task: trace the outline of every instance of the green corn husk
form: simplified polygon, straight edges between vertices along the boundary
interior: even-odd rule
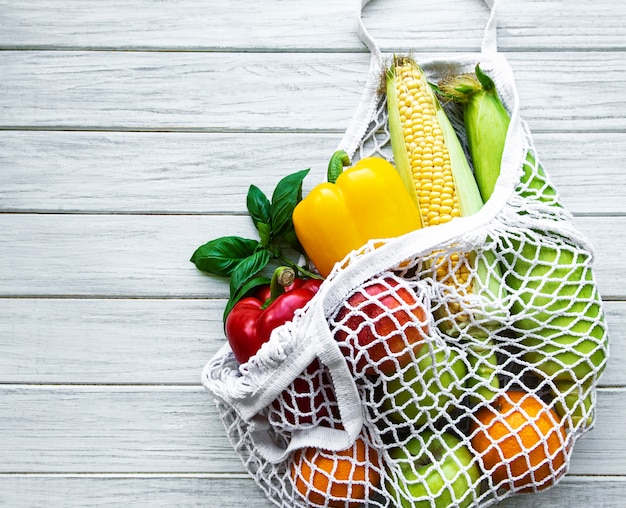
[[[467,331],[469,337],[466,341],[469,362],[475,375],[470,377],[466,385],[470,392],[470,403],[479,404],[484,401],[491,402],[499,393],[500,381],[497,375],[498,361],[494,346],[494,335],[501,326],[500,321],[485,322],[482,318],[482,325],[478,327],[470,327]],[[437,110],[437,116],[452,159],[458,162],[453,167],[454,182],[457,189],[461,216],[466,217],[478,212],[484,206],[484,201],[481,197],[470,165],[452,124],[441,106]],[[501,302],[506,293],[499,268],[494,255],[486,251],[479,259],[473,252],[468,254],[477,274],[472,278],[472,294],[482,295],[493,302]],[[501,310],[494,304],[487,310],[493,314],[502,314]],[[493,277],[489,275],[490,268],[496,272]]]
[[[506,276],[507,286],[513,289],[516,295],[511,308],[514,315],[524,316],[524,309],[529,305],[541,309],[529,317],[517,319],[515,327],[523,332],[520,339],[525,351],[524,360],[534,366],[546,377],[553,380],[552,389],[557,399],[555,406],[560,415],[571,414],[573,426],[592,424],[592,384],[605,368],[608,346],[608,341],[601,300],[594,283],[589,256],[574,257],[573,251],[556,248],[554,240],[563,240],[559,235],[533,231],[535,242],[526,242],[520,250],[520,241],[511,241],[512,252],[503,252],[502,256],[510,268]],[[493,81],[476,66],[476,75],[463,75],[441,83],[439,87],[442,94],[463,105],[465,127],[477,181],[482,196],[485,201],[491,196],[500,173],[501,163],[510,117],[498,95]],[[544,171],[529,151],[521,178],[520,195],[562,209],[555,190],[548,182]],[[532,172],[532,167],[537,167],[537,173]]]

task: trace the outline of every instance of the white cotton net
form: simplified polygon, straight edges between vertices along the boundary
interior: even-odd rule
[[[564,475],[576,440],[594,425],[595,390],[609,351],[601,300],[592,273],[592,256],[588,242],[580,235],[537,160],[529,133],[522,128],[520,165],[506,169],[505,182],[499,182],[491,201],[476,215],[385,242],[373,241],[335,267],[310,305],[288,325],[277,331],[250,364],[240,368],[229,351],[221,351],[204,371],[204,383],[215,397],[229,437],[248,471],[272,502],[281,507],[384,507],[487,506],[518,492],[538,492],[555,484]],[[376,154],[391,160],[385,105],[382,101],[354,159]],[[332,344],[318,345],[321,336],[307,325],[307,314],[322,311]],[[359,434],[344,447],[335,440],[357,416]],[[337,347],[344,366],[324,359],[324,349]],[[358,410],[345,402],[354,385]],[[306,441],[312,431],[329,439]],[[346,384],[341,368],[349,372],[351,381]],[[267,381],[275,382],[273,395]]]

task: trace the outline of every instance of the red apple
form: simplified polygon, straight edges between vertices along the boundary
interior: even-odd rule
[[[416,358],[428,332],[427,317],[423,296],[419,296],[406,281],[392,274],[387,274],[382,278],[371,281],[363,285],[344,302],[335,316],[332,323],[335,329],[334,335],[355,374],[371,374],[382,373],[389,376]]]

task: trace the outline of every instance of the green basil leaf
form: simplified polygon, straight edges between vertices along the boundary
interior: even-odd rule
[[[278,183],[273,193],[271,205],[271,221],[273,234],[276,239],[281,236],[293,225],[292,218],[293,210],[297,204],[302,198],[302,182],[310,170],[306,169],[292,174],[285,177]]]
[[[249,256],[241,260],[239,264],[235,267],[230,276],[230,295],[234,294],[252,277],[268,265],[271,258],[271,254],[266,249],[262,249],[255,252]]]
[[[247,207],[254,224],[258,228],[259,224],[269,225],[271,220],[271,214],[270,210],[271,206],[269,199],[267,197],[258,187],[251,185],[249,188],[247,196]]]
[[[260,286],[270,284],[270,279],[266,277],[253,277],[241,286],[229,299],[226,305],[223,316],[223,321],[224,323],[228,315],[236,303],[244,297],[248,295],[252,290]]]
[[[190,260],[200,270],[216,275],[224,277],[230,276],[234,269],[239,265],[241,261],[252,255],[259,246],[259,242],[256,240],[248,239],[236,236],[227,236],[212,240],[201,246],[194,252]]]
[[[272,230],[270,225],[266,223],[259,222],[256,226],[260,236],[261,240],[261,247],[267,247],[271,240],[271,236]]]

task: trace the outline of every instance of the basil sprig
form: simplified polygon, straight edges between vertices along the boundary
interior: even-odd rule
[[[197,248],[190,260],[200,270],[217,276],[230,278],[230,297],[224,313],[224,320],[236,302],[258,286],[269,283],[270,279],[259,274],[271,264],[292,266],[297,274],[319,277],[310,272],[307,267],[297,265],[284,254],[284,249],[289,248],[301,254],[305,254],[296,236],[292,218],[294,209],[302,198],[302,183],[310,169],[306,169],[289,175],[280,180],[274,190],[271,200],[254,184],[249,187],[246,202],[248,212],[259,235],[259,239],[250,239],[237,236],[226,236],[214,239]]]

